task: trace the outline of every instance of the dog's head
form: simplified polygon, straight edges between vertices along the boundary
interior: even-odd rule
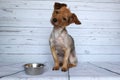
[[[81,22],[80,22],[75,14],[70,12],[70,10],[68,9],[66,4],[62,3],[55,3],[54,6],[54,10],[52,15],[51,22],[55,27],[65,27],[72,23],[79,24],[81,24]]]

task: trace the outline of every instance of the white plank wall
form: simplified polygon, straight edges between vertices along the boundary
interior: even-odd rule
[[[0,61],[7,62],[16,62],[14,61],[21,62],[31,62],[31,61],[35,62],[39,62],[52,61],[52,58],[51,53],[49,47],[49,43],[48,39],[53,26],[51,25],[50,20],[53,9],[53,6],[54,2],[62,2],[66,3],[72,12],[76,13],[79,19],[82,23],[82,25],[78,25],[80,26],[74,24],[70,25],[67,29],[70,35],[72,35],[75,41],[76,52],[79,60],[80,61],[120,61],[120,0],[68,0],[38,0],[0,0]]]

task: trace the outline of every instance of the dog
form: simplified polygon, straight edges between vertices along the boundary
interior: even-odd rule
[[[75,52],[74,41],[72,37],[67,33],[66,26],[67,26],[73,23],[77,24],[81,24],[82,23],[78,20],[77,16],[68,9],[66,4],[62,3],[55,2],[54,6],[54,10],[52,14],[51,20],[50,20],[53,26],[54,26],[50,36],[49,41],[50,47],[54,61],[54,65],[53,70],[59,70],[60,67],[63,67],[60,69],[64,72],[68,70],[69,68],[74,67],[76,66],[78,61],[77,60],[76,54]]]

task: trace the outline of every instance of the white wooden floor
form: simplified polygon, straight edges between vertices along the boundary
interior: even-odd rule
[[[45,72],[41,75],[34,76],[26,75],[24,71],[23,64],[26,64],[24,63],[0,63],[0,80],[57,80],[55,79],[60,80],[120,80],[120,62],[113,62],[115,63],[109,62],[98,62],[100,63],[96,62],[96,63],[87,62],[85,63],[79,63],[77,67],[73,68],[72,68],[67,72],[61,72],[60,70],[58,71],[54,71],[50,70],[52,69],[52,64],[47,64],[46,69],[45,67]]]

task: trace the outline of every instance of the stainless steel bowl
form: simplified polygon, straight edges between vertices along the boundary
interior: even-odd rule
[[[40,63],[28,63],[30,64],[26,64],[24,65],[25,73],[29,75],[38,75],[43,73],[44,71],[44,69],[45,65]]]

